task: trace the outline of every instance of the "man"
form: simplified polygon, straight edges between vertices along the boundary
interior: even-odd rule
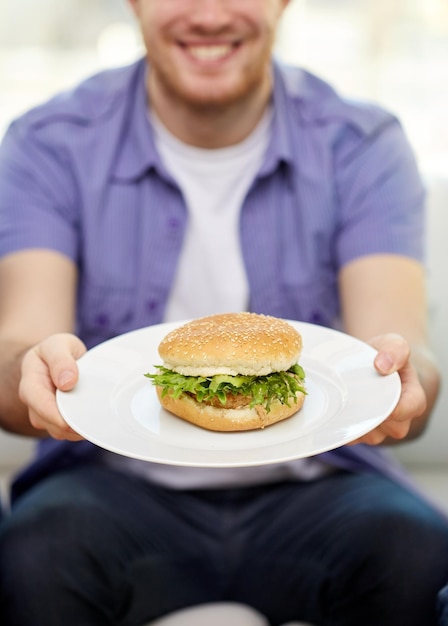
[[[143,33],[148,58],[130,67],[104,73],[22,117],[7,133],[0,156],[0,262],[1,418],[4,429],[41,438],[38,458],[15,482],[13,515],[3,524],[0,540],[2,624],[140,624],[185,606],[216,600],[243,601],[265,614],[273,625],[300,619],[323,625],[436,625],[436,596],[448,577],[448,526],[445,520],[402,482],[397,469],[376,445],[417,437],[425,427],[438,392],[439,374],[427,344],[421,232],[423,191],[413,158],[396,119],[378,108],[345,102],[326,84],[298,69],[284,68],[270,60],[275,30],[286,0],[130,0]],[[385,422],[353,446],[306,460],[264,467],[221,470],[167,467],[125,459],[84,442],[62,419],[55,404],[55,389],[69,390],[77,384],[76,358],[101,341],[137,327],[221,311],[244,309],[331,326],[336,324],[379,349],[373,366],[382,376],[398,370],[403,387],[399,404]]]

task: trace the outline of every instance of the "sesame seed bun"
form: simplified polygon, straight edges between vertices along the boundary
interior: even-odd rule
[[[290,324],[278,318],[248,312],[220,314],[196,319],[170,332],[159,345],[159,353],[164,362],[165,367],[186,376],[212,376],[216,374],[263,376],[278,371],[285,371],[299,360],[302,349],[302,337]]]

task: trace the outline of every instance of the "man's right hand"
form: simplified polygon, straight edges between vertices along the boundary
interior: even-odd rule
[[[56,402],[56,390],[68,391],[74,388],[78,380],[78,369],[76,360],[86,352],[86,348],[82,341],[73,334],[63,333],[50,336],[29,350],[25,355],[22,362],[19,396],[21,401],[27,406],[30,422],[34,428],[47,432],[49,436],[61,440],[77,441],[82,439],[63,419],[58,410]]]

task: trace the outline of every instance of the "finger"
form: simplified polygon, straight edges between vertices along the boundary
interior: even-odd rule
[[[84,438],[74,431],[61,417],[59,413],[51,414],[51,412],[45,413],[38,413],[31,409],[29,411],[29,416],[30,422],[34,428],[44,431],[54,439],[76,441],[83,439]]]
[[[34,350],[32,350],[24,356],[23,373],[19,386],[19,396],[21,400],[28,408],[29,420],[33,427],[39,430],[44,430],[51,434],[60,438],[63,433],[70,434],[71,430],[61,416],[57,408],[55,397],[55,387],[52,381],[47,367]]]
[[[63,391],[67,391],[73,388],[76,384],[78,380],[78,369],[76,360],[85,353],[86,348],[82,341],[74,335],[68,334],[59,334],[52,336],[37,346],[36,350],[38,355],[48,367],[51,379],[55,387]]]
[[[379,429],[376,429],[354,440],[347,445],[351,446],[359,444],[364,444],[374,446],[380,445],[386,440],[386,435],[382,433]]]
[[[408,362],[410,355],[410,349],[409,345],[404,338],[397,334],[387,334],[375,337],[368,342],[379,351],[374,360],[374,365],[377,371],[383,375],[388,375],[401,369]]]
[[[390,437],[397,440],[401,440],[405,438],[409,433],[412,420],[407,418],[405,421],[393,420],[384,423],[384,424],[380,429],[381,433],[386,437]]]
[[[425,412],[427,405],[427,397],[419,379],[417,372],[413,366],[409,364],[400,370],[401,386],[401,395],[399,401],[386,422],[384,424],[386,427],[394,422],[403,422],[410,421],[421,416]]]
[[[82,439],[63,419],[59,412],[56,402],[56,386],[52,378],[58,374],[57,366],[64,368],[67,363],[70,368],[74,362],[75,372],[75,381],[77,377],[77,367],[73,356],[86,351],[81,341],[72,341],[71,336],[59,336],[55,347],[53,341],[47,340],[35,348],[28,351],[25,355],[22,362],[22,374],[19,386],[19,398],[28,408],[28,414],[31,425],[35,428],[46,432],[54,438],[59,439],[77,440]],[[51,366],[53,370],[53,377],[50,373]]]

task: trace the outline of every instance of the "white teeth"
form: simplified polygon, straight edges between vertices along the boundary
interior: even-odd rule
[[[229,45],[216,45],[214,46],[190,46],[188,49],[191,54],[196,58],[200,60],[216,60],[224,57],[231,51],[232,47]]]

